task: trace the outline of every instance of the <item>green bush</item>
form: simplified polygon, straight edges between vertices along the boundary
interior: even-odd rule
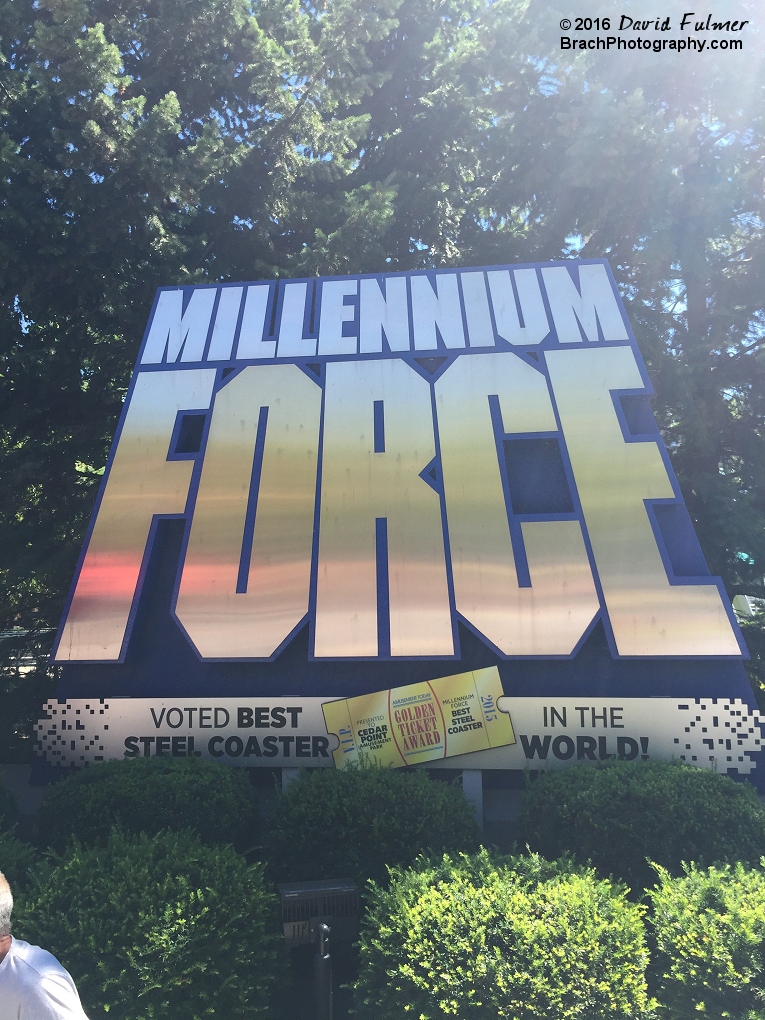
[[[387,878],[387,865],[410,865],[419,854],[478,849],[480,835],[471,807],[458,786],[430,779],[424,771],[403,772],[393,768],[366,767],[305,771],[285,789],[273,812],[268,854],[274,876],[283,881],[350,878],[362,883],[369,877],[383,883]]]
[[[257,829],[257,801],[245,771],[194,758],[155,757],[113,761],[89,767],[73,774],[53,787],[38,810],[37,829],[39,843],[60,850],[73,835],[84,845],[104,843],[115,823],[129,832],[155,834],[164,829],[193,831],[206,843],[232,843],[240,850],[251,848]]]
[[[32,846],[16,838],[14,829],[3,829],[0,833],[0,870],[5,876],[10,884],[15,896],[28,885],[31,872],[38,860],[38,854]]]
[[[12,827],[18,820],[18,808],[15,796],[5,786],[0,786],[0,831],[6,830]]]
[[[765,811],[753,787],[714,773],[676,763],[638,763],[617,761],[543,773],[530,784],[525,795],[522,817],[524,835],[529,847],[552,859],[570,851],[580,863],[590,861],[602,875],[612,875],[637,890],[653,885],[656,876],[646,859],[657,862],[674,874],[681,874],[683,860],[708,864],[740,861],[755,864],[765,849]]]
[[[230,845],[206,846],[189,833],[163,833],[157,836],[129,835],[115,828],[106,845],[87,848],[76,842],[40,872],[34,889],[14,919],[14,931],[20,938],[42,945],[58,957],[74,978],[90,1020],[108,1013],[109,1020],[246,1020],[268,1016],[268,997],[278,972],[282,943],[274,917],[276,899],[264,886],[261,865],[250,866]]]
[[[450,1017],[460,1020],[496,1020],[497,1016],[520,1020],[604,1020],[608,1018],[635,1018],[652,1016],[644,975],[647,962],[641,907],[626,900],[624,892],[586,870],[568,873],[535,857],[492,864],[484,850],[475,858],[444,858],[440,865],[393,872],[389,890],[373,886],[360,942],[360,974],[355,986],[355,1015],[362,1020],[399,1020],[407,1015],[422,1020]]]
[[[37,858],[36,850],[16,837],[15,832],[19,816],[16,798],[7,788],[0,786],[0,870],[6,877],[14,890],[18,890],[26,884],[29,872]]]
[[[667,1020],[718,1020],[723,1017],[738,1020],[763,1020],[765,1014],[765,873],[738,865],[702,870],[691,864],[682,877],[672,877],[663,869],[659,869],[660,883],[649,894],[652,905],[651,921],[655,943],[649,974],[661,1006],[659,1015]]]

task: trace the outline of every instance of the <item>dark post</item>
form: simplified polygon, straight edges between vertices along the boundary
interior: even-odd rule
[[[325,923],[318,923],[316,930],[318,937],[317,954],[315,958],[315,971],[314,975],[316,1010],[316,1020],[333,1020],[333,1002],[331,958],[329,948],[330,927]]]

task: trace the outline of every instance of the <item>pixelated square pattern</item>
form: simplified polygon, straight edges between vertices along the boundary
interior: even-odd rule
[[[60,702],[52,699],[44,705],[43,710],[47,717],[41,718],[35,726],[38,736],[38,748],[51,763],[66,766],[74,765],[81,766],[105,760],[104,747],[104,735],[109,729],[108,719],[109,704],[102,700]]]
[[[684,724],[683,733],[674,738],[678,758],[685,762],[725,772],[729,769],[737,769],[740,774],[749,774],[757,765],[748,754],[763,750],[761,728],[765,723],[759,712],[739,700],[713,699],[700,698],[692,702],[678,703],[678,711]]]

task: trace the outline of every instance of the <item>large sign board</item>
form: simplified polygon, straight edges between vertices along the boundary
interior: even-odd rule
[[[421,750],[409,740],[416,714],[378,712],[373,722],[354,717],[335,734],[326,730],[336,712],[347,713],[347,701],[312,698],[107,699],[53,700],[46,704],[47,717],[38,724],[42,747],[50,761],[70,767],[112,758],[166,755],[177,757],[197,756],[234,766],[335,767],[365,759],[392,766],[426,763],[428,768],[450,768],[531,770],[566,767],[581,761],[675,759],[697,766],[751,776],[762,750],[760,714],[738,699],[606,698],[560,698],[502,697],[493,711],[465,716],[460,694],[445,698],[441,723],[442,753],[430,746]],[[491,734],[480,729],[487,719]]]
[[[742,660],[746,652],[721,581],[709,574],[650,409],[650,384],[608,265],[600,259],[546,264],[160,289],[157,295],[52,659],[63,666],[59,696],[73,713],[127,698],[165,709],[275,707],[297,697],[312,720],[307,764],[337,764],[340,746],[399,764],[449,758],[508,769],[527,742],[513,714],[537,711],[530,704],[653,699],[658,720],[666,703],[740,704],[757,725]],[[136,725],[122,736],[121,753],[156,753],[157,745]],[[161,753],[176,753],[204,737],[189,723]],[[717,749],[705,763],[750,771]],[[217,747],[238,749],[242,734],[231,732]],[[276,763],[253,749],[246,764]],[[480,704],[483,690],[492,692],[488,718]],[[622,758],[638,737],[622,734]],[[462,715],[468,728],[448,736]],[[406,738],[397,729],[401,720],[413,727]],[[560,758],[526,755],[529,764]]]

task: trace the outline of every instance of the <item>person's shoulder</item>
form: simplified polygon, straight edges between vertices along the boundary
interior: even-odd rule
[[[12,945],[12,953],[15,960],[41,977],[53,976],[67,973],[57,959],[48,951],[39,947],[14,938]]]
[[[22,1016],[56,1017],[62,1020],[66,1017],[70,1020],[86,1020],[73,979],[68,972],[51,953],[39,947],[14,939],[11,950],[13,970],[10,976],[16,994],[23,1001],[28,1013],[22,1012]]]

